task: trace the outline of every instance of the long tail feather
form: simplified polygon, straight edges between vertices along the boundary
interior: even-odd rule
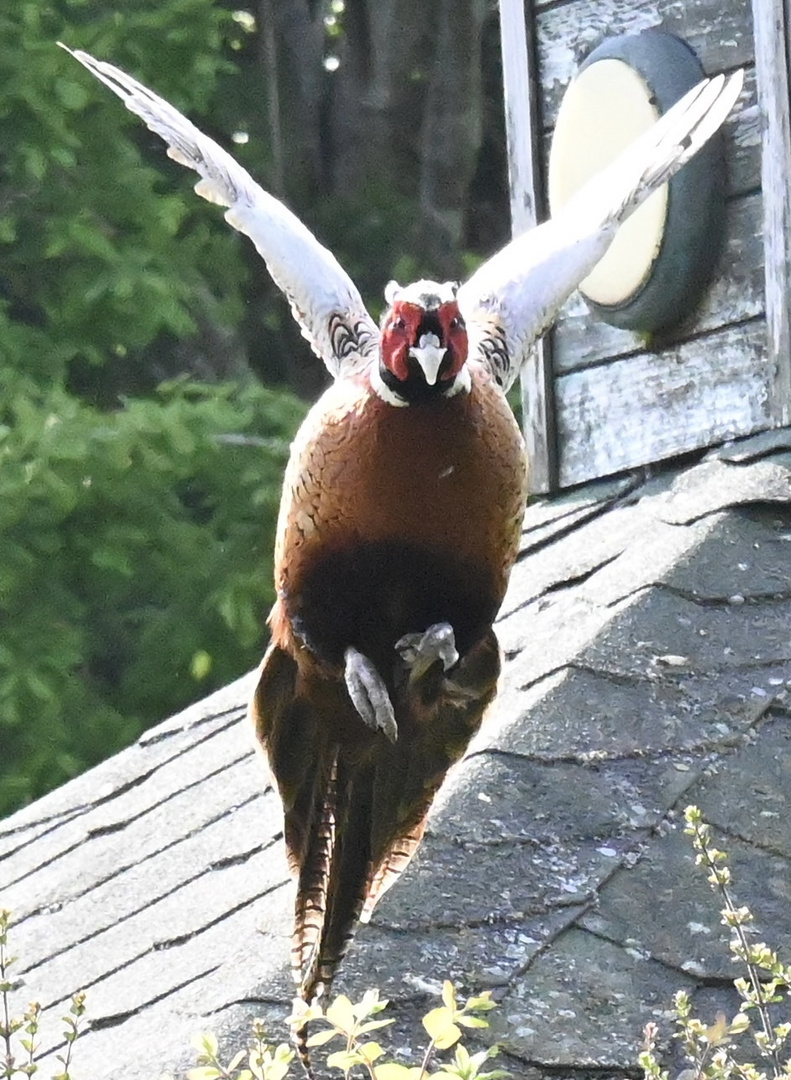
[[[430,806],[449,768],[461,757],[495,693],[501,663],[496,636],[491,630],[445,677],[438,668],[414,681],[405,676],[393,695],[400,736],[394,744],[359,727],[369,747],[330,739],[331,725],[300,687],[297,663],[275,645],[266,654],[251,710],[259,740],[267,752],[284,803],[286,850],[298,880],[292,948],[292,966],[300,999],[309,1004],[329,990],[359,921],[367,920],[380,897],[404,870],[420,844]],[[294,1044],[307,1075],[311,1076],[307,1024],[295,1032]]]
[[[298,887],[295,905],[295,920],[292,941],[292,968],[296,984],[302,983],[303,973],[318,951],[326,914],[327,901],[336,831],[337,775],[337,755],[329,765],[329,771],[319,782],[312,794],[313,809],[309,842],[303,856],[298,879]],[[289,814],[286,818],[287,834],[289,827]],[[293,848],[287,835],[287,847]]]
[[[326,909],[319,943],[304,974],[300,993],[306,1001],[311,1001],[330,986],[351,940],[366,898],[371,869],[371,828],[375,766],[363,770],[353,769],[340,757],[336,785],[336,828],[326,898]]]
[[[342,747],[339,753],[335,794],[335,832],[321,937],[301,980],[301,995],[307,1002],[330,987],[359,921],[367,922],[378,900],[406,868],[420,844],[432,802],[450,767],[461,758],[495,694],[500,670],[500,651],[494,631],[490,631],[460,662],[447,678],[435,671],[414,685],[407,682],[395,696],[400,736],[394,745],[381,738],[366,767],[344,757]]]

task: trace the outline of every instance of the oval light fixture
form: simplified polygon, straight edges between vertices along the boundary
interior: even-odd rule
[[[724,155],[722,137],[716,136],[670,182],[649,198],[620,228],[608,252],[579,287],[594,315],[616,326],[647,334],[680,322],[697,303],[714,270],[722,240],[724,220]],[[549,157],[549,203],[554,214],[586,181],[614,158],[706,75],[692,49],[680,37],[650,29],[639,34],[606,39],[587,58],[563,95]]]

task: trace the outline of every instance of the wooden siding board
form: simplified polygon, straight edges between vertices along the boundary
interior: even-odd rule
[[[715,279],[703,297],[699,309],[682,326],[674,330],[672,336],[676,343],[733,323],[743,322],[764,313],[763,226],[763,209],[760,194],[756,194],[730,202],[727,208],[726,239]],[[563,374],[611,359],[644,351],[644,341],[638,334],[614,327],[593,317],[579,292],[570,298],[560,315],[554,337],[553,359],[556,373]]]
[[[758,99],[763,128],[762,189],[764,198],[765,278],[768,353],[773,369],[771,392],[771,412],[775,424],[791,423],[791,314],[789,310],[789,288],[791,284],[791,124],[789,98],[788,41],[789,5],[780,0],[752,0],[758,79]]]
[[[751,67],[745,70],[745,79],[742,94],[736,107],[738,111],[724,125],[728,159],[728,195],[739,195],[758,190],[761,184],[761,125],[758,105],[755,69]]]
[[[644,354],[560,377],[555,385],[558,408],[559,442],[561,449],[559,479],[562,486],[570,486],[601,475],[631,468],[768,427],[771,423],[765,350],[765,325],[761,318],[747,324],[729,327],[657,354]]]

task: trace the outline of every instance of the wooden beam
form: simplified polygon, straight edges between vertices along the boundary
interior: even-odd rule
[[[538,160],[541,143],[538,103],[539,86],[536,69],[532,0],[500,0],[500,21],[512,232],[516,236],[535,226],[539,221],[540,187]],[[530,492],[543,494],[556,486],[556,455],[550,338],[544,337],[531,352],[522,369],[521,384],[524,432],[530,469]]]
[[[791,120],[789,105],[789,59],[788,34],[791,21],[791,0],[752,0],[758,102],[761,115],[762,139],[761,178],[763,201],[766,312],[768,361],[773,370],[770,386],[770,412],[775,425],[791,424],[791,313],[789,309],[791,290]]]

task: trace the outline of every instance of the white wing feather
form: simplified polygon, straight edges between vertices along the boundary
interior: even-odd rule
[[[321,245],[303,223],[277,199],[265,192],[235,160],[163,99],[113,65],[94,59],[88,53],[63,47],[119,97],[127,107],[168,144],[168,156],[199,173],[202,179],[194,186],[197,193],[208,200],[228,208],[225,217],[232,226],[250,238],[265,261],[274,281],[286,296],[305,337],[336,379],[362,367],[378,349],[379,331],[364,305],[358,290],[331,252]]]
[[[506,390],[513,383],[531,347],[550,326],[561,305],[604,255],[620,225],[647,197],[689,161],[722,124],[740,93],[743,76],[740,70],[727,79],[721,75],[698,84],[604,170],[592,178],[555,217],[513,240],[481,266],[458,291],[459,307],[468,327],[471,354],[489,364]]]

